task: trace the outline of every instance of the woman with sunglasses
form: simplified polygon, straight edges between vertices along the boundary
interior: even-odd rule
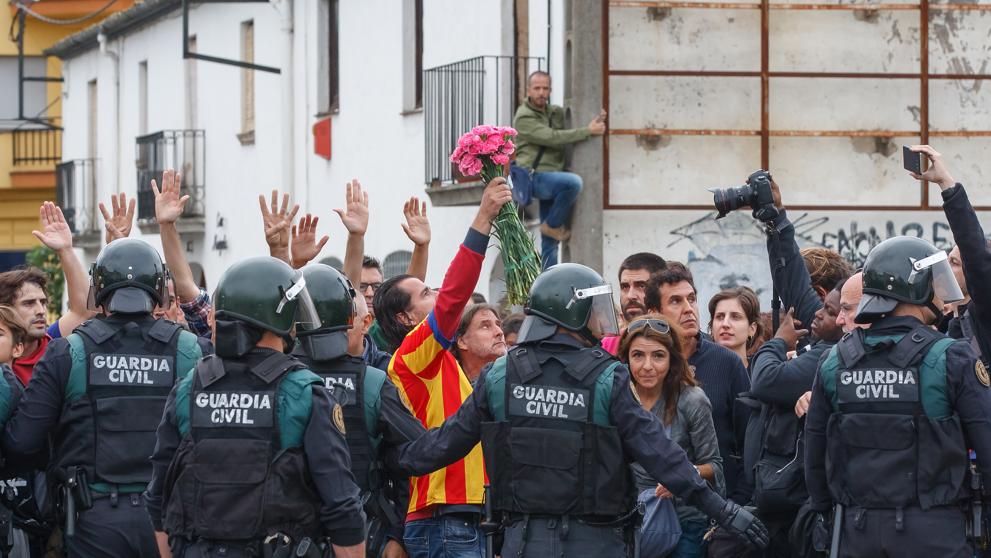
[[[722,466],[709,400],[698,384],[681,350],[680,331],[660,316],[648,315],[636,319],[629,324],[620,341],[618,357],[629,366],[634,389],[645,409],[658,417],[672,440],[678,443],[698,470],[699,474],[722,494],[724,490]],[[701,511],[675,497],[675,506],[683,534],[672,556],[680,558],[693,558],[703,556],[702,539],[708,525],[708,517]],[[638,491],[651,490],[655,496],[662,498],[674,498],[670,491],[649,476],[639,464],[634,464],[633,469]]]

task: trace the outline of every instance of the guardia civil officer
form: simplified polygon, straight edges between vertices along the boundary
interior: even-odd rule
[[[944,253],[918,237],[896,237],[880,243],[868,255],[863,273],[864,293],[855,321],[872,324],[869,330],[857,329],[843,337],[826,355],[817,372],[806,425],[806,477],[812,508],[825,515],[837,503],[833,521],[839,523],[839,556],[966,557],[974,555],[967,536],[967,519],[960,505],[969,488],[968,445],[976,451],[985,487],[991,471],[991,426],[986,416],[991,406],[988,374],[967,343],[947,338],[931,327],[941,314],[942,305],[963,298]]]
[[[68,555],[83,557],[158,556],[154,535],[140,496],[152,475],[149,459],[155,444],[154,431],[173,385],[202,355],[195,336],[169,321],[153,319],[153,309],[167,304],[167,271],[157,251],[144,241],[124,238],[110,243],[100,252],[91,270],[90,306],[103,313],[76,328],[70,337],[54,340],[39,363],[2,437],[3,452],[9,460],[29,460],[53,445],[48,467],[48,479],[62,515]]]
[[[398,391],[382,370],[367,365],[364,359],[364,338],[359,330],[352,328],[356,315],[356,303],[365,304],[364,298],[358,301],[355,290],[349,280],[337,270],[325,264],[309,264],[301,270],[319,319],[317,323],[300,327],[298,334],[299,343],[292,354],[323,379],[325,387],[333,392],[342,407],[352,471],[362,495],[369,524],[366,553],[372,557],[380,557],[388,546],[394,547],[388,555],[393,556],[402,546],[409,487],[408,478],[395,467],[389,467],[381,455],[417,438],[426,431],[401,400]]]
[[[255,257],[233,264],[221,278],[215,292],[211,317],[216,355],[202,359],[171,393],[157,433],[158,439],[152,458],[154,473],[146,494],[147,506],[163,555],[194,557],[290,556],[313,557],[328,555],[328,538],[337,557],[359,558],[364,553],[364,518],[348,455],[342,409],[323,387],[322,379],[284,352],[293,344],[297,322],[313,329],[317,319],[302,273],[271,257]]]
[[[482,372],[472,396],[438,429],[434,429],[402,450],[400,464],[420,476],[462,458],[481,440],[491,487],[491,507],[502,516],[506,528],[502,556],[586,556],[625,557],[622,524],[633,503],[627,462],[635,460],[674,493],[707,513],[723,526],[763,547],[767,542],[766,528],[747,511],[713,492],[686,458],[684,451],[667,437],[659,421],[636,401],[627,368],[598,346],[601,337],[619,333],[610,287],[599,274],[584,265],[570,263],[553,266],[541,274],[532,285],[518,345]]]

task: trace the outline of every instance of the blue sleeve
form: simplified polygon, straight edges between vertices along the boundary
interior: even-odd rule
[[[55,320],[47,329],[47,334],[53,339],[57,339],[62,337],[59,325],[59,320]]]
[[[822,342],[817,343],[808,351],[792,359],[787,359],[787,348],[782,340],[776,338],[770,340],[760,347],[753,359],[751,380],[752,384],[751,391],[754,397],[765,403],[787,407],[794,406],[800,396],[811,389],[820,357],[828,345]]]
[[[988,411],[991,407],[991,389],[980,382],[976,372],[977,359],[969,345],[961,341],[952,345],[946,352],[946,368],[947,390],[952,405],[959,417],[965,434],[968,446],[976,452],[978,465],[981,472],[985,494],[991,493],[991,416]]]
[[[772,273],[772,277],[777,266],[784,266],[777,270],[776,286],[782,303],[782,313],[794,306],[796,319],[800,320],[804,328],[810,328],[816,312],[821,308],[823,303],[811,284],[811,279],[795,238],[795,227],[787,218],[786,211],[782,210],[773,222],[778,231],[777,239],[774,235],[767,235],[767,245]]]
[[[35,366],[32,377],[13,415],[8,422],[0,439],[0,445],[8,462],[33,461],[48,448],[48,436],[56,427],[62,411],[65,390],[72,364],[68,341],[63,337],[50,343],[43,356]]]
[[[972,302],[970,309],[975,328],[975,333],[986,361],[991,357],[991,343],[988,338],[991,334],[991,290],[977,287],[983,285],[987,277],[991,276],[991,251],[989,251],[983,229],[962,185],[958,184],[942,192],[944,212],[956,243],[959,248],[965,276]]]

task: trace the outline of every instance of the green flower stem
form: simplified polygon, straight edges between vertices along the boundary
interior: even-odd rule
[[[525,304],[532,284],[541,271],[541,264],[539,255],[536,251],[533,241],[519,216],[518,206],[514,201],[503,206],[493,223],[493,235],[499,239],[504,267],[508,302],[512,305],[520,305]],[[504,170],[502,166],[493,163],[487,159],[483,159],[482,179],[486,184],[496,177],[503,176]]]

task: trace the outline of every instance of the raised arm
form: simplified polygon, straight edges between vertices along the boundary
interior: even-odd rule
[[[120,194],[111,196],[112,214],[107,209],[103,202],[99,202],[99,208],[105,220],[105,226],[106,232],[105,236],[107,244],[117,239],[129,237],[133,224],[133,220],[135,212],[136,200],[132,198],[128,204],[127,194],[121,192]]]
[[[411,260],[406,273],[413,276],[425,282],[428,262],[428,250],[431,237],[430,223],[427,217],[427,209],[425,201],[421,204],[419,199],[414,196],[404,203],[403,211],[406,222],[402,224],[402,228],[409,239],[413,242],[414,246]]]
[[[359,179],[354,179],[346,185],[346,207],[334,209],[348,232],[348,236],[343,271],[355,287],[360,286],[362,264],[364,253],[364,236],[367,230],[369,217],[369,205],[367,192],[363,192]]]
[[[767,234],[767,247],[772,274],[777,270],[776,284],[783,308],[795,308],[794,314],[804,328],[810,328],[816,312],[823,306],[822,299],[813,287],[809,273],[795,238],[794,225],[788,220],[778,185],[772,179],[771,184],[775,205],[779,210],[779,214],[772,222],[778,234]]]
[[[155,216],[159,227],[162,246],[166,263],[172,275],[177,297],[182,302],[191,302],[199,296],[200,290],[195,281],[183,248],[180,236],[175,225],[181,215],[190,196],[180,196],[180,190],[182,175],[171,169],[163,171],[161,190],[154,179],[150,182],[155,199]]]
[[[299,209],[299,205],[295,203],[290,211],[289,206],[289,193],[283,194],[281,208],[278,204],[278,191],[273,189],[271,195],[271,207],[266,206],[264,195],[259,195],[259,203],[262,215],[266,241],[269,247],[270,255],[291,265],[289,250],[290,227]]]
[[[44,202],[39,211],[42,230],[35,230],[31,233],[45,245],[57,253],[62,267],[68,299],[68,310],[58,320],[59,330],[62,336],[67,336],[80,324],[95,314],[86,308],[89,290],[89,282],[87,274],[73,249],[71,231],[60,208],[51,202]]]
[[[317,257],[324,246],[329,241],[329,236],[325,235],[317,242],[316,237],[316,230],[320,218],[307,213],[301,220],[298,225],[291,225],[291,243],[290,250],[292,267],[299,269]]]

